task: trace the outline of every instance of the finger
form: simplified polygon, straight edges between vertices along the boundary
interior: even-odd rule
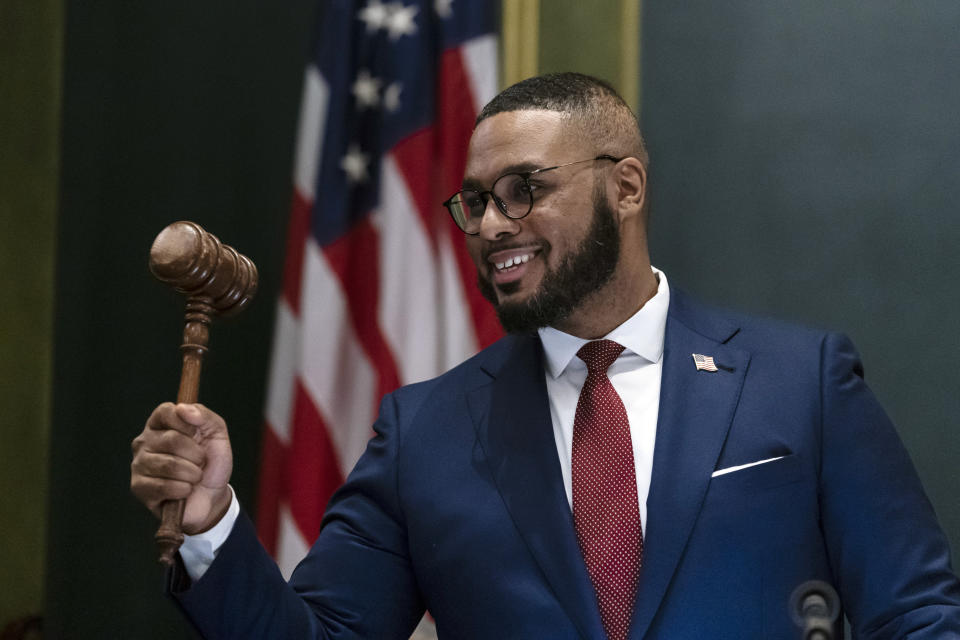
[[[183,458],[200,467],[204,466],[206,459],[206,454],[204,448],[192,438],[178,431],[173,430],[157,431],[146,430],[133,442],[134,460],[146,453],[167,454],[179,458]]]
[[[166,430],[170,429],[175,430],[192,437],[196,431],[196,426],[188,421],[184,420],[177,408],[181,406],[188,407],[192,405],[175,405],[169,401],[158,406],[147,420],[147,427],[152,430]]]
[[[131,477],[131,492],[142,502],[158,517],[160,516],[160,508],[162,503],[169,500],[178,500],[185,499],[191,494],[193,487],[190,483],[176,480],[160,479],[134,474]]]
[[[134,474],[161,479],[184,481],[194,485],[202,480],[203,470],[199,465],[189,460],[176,456],[145,451],[133,460],[131,469]]]
[[[184,423],[191,425],[195,429],[194,438],[205,439],[213,437],[227,437],[227,427],[221,416],[199,403],[179,404],[174,408],[177,415]]]

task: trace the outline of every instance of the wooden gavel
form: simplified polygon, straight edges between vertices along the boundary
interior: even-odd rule
[[[187,295],[183,341],[180,347],[182,354],[182,371],[177,399],[178,403],[197,403],[201,368],[209,337],[209,325],[215,315],[227,316],[236,313],[245,308],[256,291],[258,282],[257,269],[252,261],[193,222],[181,221],[167,226],[155,239],[150,252],[149,267],[155,277]],[[169,566],[173,564],[175,554],[183,541],[182,524],[185,500],[163,502],[161,509],[161,523],[155,537],[160,556],[160,562]]]

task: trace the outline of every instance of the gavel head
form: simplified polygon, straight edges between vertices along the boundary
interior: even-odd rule
[[[252,261],[229,246],[223,244],[214,236],[195,223],[187,221],[180,221],[167,226],[155,239],[150,252],[149,267],[155,277],[189,296],[206,298],[220,315],[230,315],[243,309],[250,301],[257,289],[258,279],[257,269]]]

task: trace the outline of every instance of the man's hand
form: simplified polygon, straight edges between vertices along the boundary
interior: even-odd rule
[[[188,534],[196,534],[211,528],[221,519],[228,509],[231,501],[231,490],[227,485],[232,472],[232,452],[226,425],[221,417],[200,404],[180,404],[164,403],[157,407],[148,419],[143,431],[132,443],[131,486],[132,493],[159,518],[162,501],[186,499],[182,530]]]

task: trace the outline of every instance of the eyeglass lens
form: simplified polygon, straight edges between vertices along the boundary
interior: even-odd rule
[[[532,208],[532,193],[526,178],[519,174],[505,174],[495,182],[490,192],[461,191],[449,201],[448,207],[456,223],[466,232],[472,234],[478,232],[488,202],[492,194],[496,204],[503,214],[511,218],[523,218]]]

